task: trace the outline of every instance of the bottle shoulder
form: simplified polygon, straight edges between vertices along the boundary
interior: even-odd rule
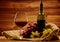
[[[45,15],[45,13],[38,13],[38,15]]]

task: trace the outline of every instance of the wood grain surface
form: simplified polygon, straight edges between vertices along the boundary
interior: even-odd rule
[[[22,18],[25,16],[22,14],[25,14],[25,12],[29,15],[27,16],[31,19],[28,21],[36,21],[36,16],[39,12],[39,8],[40,0],[8,0],[10,1],[6,0],[1,0],[0,3],[0,32],[4,31],[5,30],[18,29],[13,27],[16,26],[14,22],[14,16],[16,13],[17,11],[20,17],[22,17],[20,15],[24,16]],[[43,0],[44,4],[44,13],[47,15],[46,20],[47,22],[51,22],[55,24],[59,27],[60,27],[60,0]],[[19,20],[20,20],[20,19],[19,18]]]

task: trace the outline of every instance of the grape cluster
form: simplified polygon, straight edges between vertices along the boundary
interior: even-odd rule
[[[23,29],[25,30],[20,34],[23,35],[24,38],[30,38],[31,33],[32,31],[36,31],[37,29],[37,24],[35,23],[31,23],[27,24],[30,25],[25,28],[27,29]]]

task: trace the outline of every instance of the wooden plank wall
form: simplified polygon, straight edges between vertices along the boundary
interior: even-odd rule
[[[36,19],[34,19],[34,18],[36,18],[36,15],[38,14],[39,11],[39,4],[40,4],[40,0],[9,0],[9,1],[8,0],[2,0],[0,1],[0,32],[4,31],[4,30],[17,29],[17,28],[13,28],[15,26],[15,23],[14,23],[14,16],[16,12],[19,12],[20,16],[21,14],[25,14],[25,11],[31,19],[32,21],[35,21]],[[52,22],[52,23],[55,23],[57,26],[60,27],[60,0],[43,0],[44,3],[44,11],[47,16],[46,19],[47,22]],[[23,15],[24,16],[24,15]],[[21,16],[20,17],[21,17]],[[33,18],[33,19],[32,18]],[[34,19],[34,20],[33,20]]]

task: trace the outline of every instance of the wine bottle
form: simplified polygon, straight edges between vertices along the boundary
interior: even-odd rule
[[[40,4],[40,9],[39,13],[37,17],[37,22],[38,30],[37,28],[38,32],[43,32],[43,31],[45,27],[45,15],[43,9],[43,5],[42,0]]]

